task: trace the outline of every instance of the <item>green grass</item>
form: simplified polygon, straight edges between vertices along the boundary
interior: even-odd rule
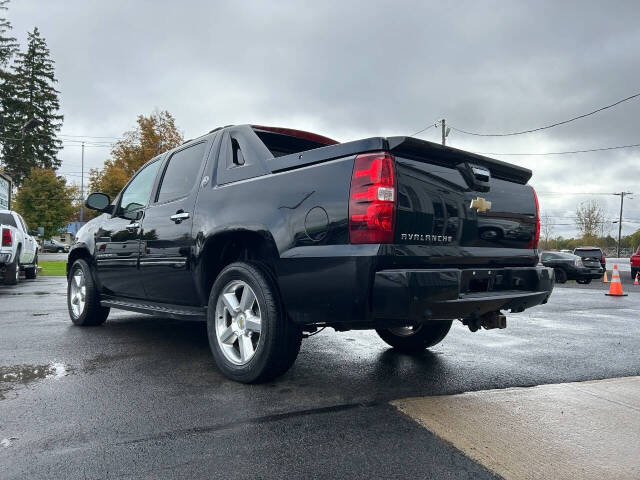
[[[42,269],[39,275],[48,276],[66,276],[66,261],[47,261],[39,260],[38,264]]]

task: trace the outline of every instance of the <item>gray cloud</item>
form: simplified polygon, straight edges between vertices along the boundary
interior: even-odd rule
[[[220,125],[249,122],[289,126],[312,130],[343,140],[374,135],[410,134],[442,116],[452,125],[479,132],[506,132],[538,126],[580,114],[639,91],[640,65],[638,59],[640,5],[635,2],[435,2],[257,2],[82,1],[49,2],[24,0],[12,2],[9,14],[20,39],[37,24],[47,40],[56,61],[65,118],[64,134],[117,136],[133,125],[136,115],[158,108],[171,110],[188,138]],[[636,100],[589,118],[539,133],[507,138],[479,138],[451,132],[450,145],[482,152],[548,152],[640,143],[638,117],[640,101]],[[541,192],[638,190],[640,149],[551,157],[496,157],[534,169],[533,185]],[[590,197],[540,194],[543,209],[555,216],[573,216],[577,203]],[[63,153],[63,171],[79,171],[79,148],[68,146]],[[106,148],[87,149],[87,165],[96,167],[108,156]],[[630,200],[624,217],[640,222],[640,201]],[[599,196],[614,219],[619,198]],[[434,128],[420,137],[437,142],[440,135]],[[557,226],[558,234],[571,235],[573,226]],[[625,233],[639,228],[639,223],[625,225]]]

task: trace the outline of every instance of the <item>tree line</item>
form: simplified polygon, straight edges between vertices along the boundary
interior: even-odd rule
[[[64,145],[58,137],[64,118],[60,110],[60,93],[56,88],[55,63],[44,39],[36,26],[27,36],[27,42],[23,50],[12,33],[12,25],[7,16],[9,0],[0,0],[0,169],[10,176],[17,191],[13,207],[22,215],[31,227],[44,227],[44,238],[51,237],[73,220],[77,220],[84,201],[77,186],[67,184],[66,179],[56,173],[61,164],[58,154]],[[102,191],[114,198],[136,171],[148,160],[156,155],[181,144],[184,140],[170,112],[156,111],[147,116],[139,115],[134,128],[124,133],[122,139],[115,143],[103,168],[89,171],[89,191]]]

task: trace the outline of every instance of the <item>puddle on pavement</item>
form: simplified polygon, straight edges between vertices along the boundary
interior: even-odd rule
[[[0,399],[4,398],[4,394],[16,384],[27,384],[31,382],[43,379],[56,379],[61,378],[67,375],[71,372],[71,367],[61,362],[53,362],[45,365],[27,365],[5,366],[0,366]]]

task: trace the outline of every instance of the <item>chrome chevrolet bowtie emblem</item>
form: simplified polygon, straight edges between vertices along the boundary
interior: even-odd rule
[[[475,208],[477,211],[482,213],[487,211],[491,209],[492,202],[488,201],[481,197],[477,197],[477,198],[472,200],[471,203],[470,208]]]

